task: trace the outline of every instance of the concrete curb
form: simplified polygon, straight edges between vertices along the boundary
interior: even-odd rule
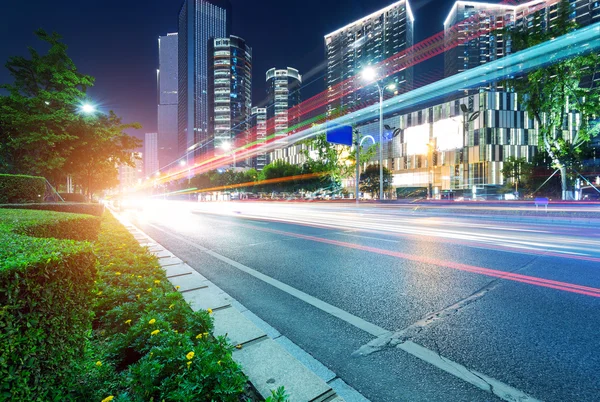
[[[212,309],[214,321],[214,336],[227,336],[231,343],[238,346],[233,353],[234,360],[242,366],[244,372],[262,397],[268,398],[272,391],[283,385],[293,402],[368,402],[368,400],[314,358],[238,302],[195,270],[118,214],[114,214],[117,218],[130,232],[138,242],[156,256],[168,279],[195,311],[202,309]]]

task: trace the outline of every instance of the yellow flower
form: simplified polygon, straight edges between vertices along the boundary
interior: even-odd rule
[[[140,298],[140,294],[138,294],[136,295],[138,299]]]
[[[240,349],[243,347],[241,346],[243,345],[239,344],[235,346],[236,349]]]
[[[98,367],[101,367],[102,366],[102,362],[100,361],[98,361],[94,364]]]
[[[114,398],[114,396],[110,395],[112,396],[109,396],[103,399],[101,402],[109,402],[113,400]]]
[[[208,307],[207,312],[210,314],[214,313],[213,312],[213,310],[209,308]]]
[[[154,280],[155,285],[156,284],[159,284],[160,282],[160,280]]]
[[[169,309],[172,309],[174,305],[175,304],[171,304],[169,307]]]
[[[188,369],[192,363],[193,362],[189,361],[187,363]]]
[[[194,356],[195,353],[193,351],[189,352],[187,355],[186,353],[186,358],[189,360],[191,360]]]
[[[152,288],[148,288],[147,291],[147,292],[151,292],[152,290]]]
[[[99,291],[97,294],[98,296],[102,295],[102,291]]]
[[[219,365],[221,365],[222,362],[220,360],[216,363]]]
[[[196,337],[196,339],[200,339],[204,337],[208,337],[208,332],[203,332],[205,333],[198,334]]]
[[[155,319],[151,319],[149,322],[150,325],[154,324],[156,321]]]
[[[131,324],[131,321],[133,320],[129,319],[124,322],[127,324]]]
[[[181,287],[179,285],[174,288],[177,290]]]
[[[117,276],[120,276],[121,274],[121,272],[115,272],[116,277]]]
[[[152,336],[157,334],[161,331],[157,329],[158,330],[155,330],[151,332],[151,336]]]
[[[139,278],[142,278],[142,276],[140,275],[136,276]]]

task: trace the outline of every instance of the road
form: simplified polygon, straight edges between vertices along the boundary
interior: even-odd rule
[[[409,207],[340,204],[232,203],[187,203],[165,202],[129,214],[132,222],[337,374],[341,378],[371,401],[492,401],[497,400],[600,401],[600,351],[600,232],[596,226],[559,225],[528,217],[504,221],[421,212]]]

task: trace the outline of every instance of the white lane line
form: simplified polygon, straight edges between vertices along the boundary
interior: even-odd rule
[[[446,358],[437,353],[411,341],[407,341],[396,346],[414,356],[464,381],[493,394],[507,402],[539,402],[539,401],[510,386],[476,371],[471,370],[460,364]],[[301,300],[374,336],[379,337],[391,332],[341,309],[325,302],[242,264],[228,258],[180,236],[176,235],[153,224],[148,225],[199,250],[263,281]]]
[[[345,311],[301,291],[255,270],[240,263],[206,248],[200,245],[151,224],[148,225],[171,236],[201,251],[259,279],[319,309],[345,321],[358,328],[374,336],[380,336],[389,332],[389,331],[366,321]]]

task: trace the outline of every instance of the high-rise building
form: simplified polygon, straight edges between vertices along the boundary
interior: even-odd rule
[[[251,105],[252,50],[242,38],[232,35],[228,38],[217,38],[213,39],[209,48],[209,70],[208,74],[209,110],[209,136],[213,138],[214,149],[218,150],[225,143],[235,144],[239,146],[250,141],[249,131],[250,127]],[[243,134],[246,138],[239,138]]]
[[[228,0],[185,0],[179,14],[178,52],[178,148],[180,156],[190,158],[196,155],[202,154],[214,147],[209,132],[208,78],[209,48],[211,39],[229,37],[231,22],[231,7]]]
[[[551,27],[557,15],[559,5],[559,1],[534,0],[517,5],[486,3],[467,1],[456,1],[453,6],[444,23],[445,43],[446,50],[444,54],[445,73],[446,77],[459,73],[497,59],[514,52],[510,37],[500,30],[504,27],[524,31],[536,24],[540,24],[542,28]],[[569,16],[581,27],[600,21],[600,2],[596,0],[568,0],[570,12]],[[600,82],[600,74],[596,74],[595,80]]]
[[[295,126],[300,122],[300,113],[297,106],[301,103],[300,87],[302,82],[302,78],[297,69],[289,67],[285,69],[279,69],[273,68],[268,70],[266,74],[268,102],[267,107],[267,118],[274,123],[269,125],[270,134],[274,134],[276,139],[285,137],[289,134],[295,132]],[[272,161],[286,158],[290,151],[288,148],[280,148],[271,153],[270,160]]]
[[[133,191],[136,186],[142,182],[143,176],[143,160],[142,158],[143,154],[139,152],[133,152],[131,155],[134,162],[136,166],[131,166],[124,164],[120,164],[118,167],[118,171],[119,191],[122,193],[129,191]]]
[[[160,36],[158,40],[159,50],[159,67],[157,71],[158,105],[158,158],[159,168],[165,168],[178,159],[178,79],[178,33],[170,33],[165,36]]]
[[[325,43],[327,66],[327,71],[325,79],[328,98],[328,115],[334,114],[336,109],[357,106],[364,102],[369,102],[378,98],[377,89],[374,85],[370,85],[360,90],[355,89],[365,84],[361,81],[361,72],[366,66],[373,65],[404,51],[408,66],[412,55],[409,50],[413,45],[414,18],[408,0],[401,0],[328,34],[324,36]],[[413,88],[413,68],[409,66],[385,78],[387,83],[395,82],[399,91],[404,92]],[[378,74],[387,75],[383,70]]]
[[[144,153],[143,151],[144,172],[146,177],[150,177],[155,174],[159,171],[158,150],[158,133],[146,133],[144,140]]]
[[[252,136],[259,146],[266,142],[267,134],[267,108],[252,107],[251,112],[251,118],[250,123],[252,132]],[[253,158],[252,165],[256,170],[261,171],[269,162],[267,153],[260,153]]]

